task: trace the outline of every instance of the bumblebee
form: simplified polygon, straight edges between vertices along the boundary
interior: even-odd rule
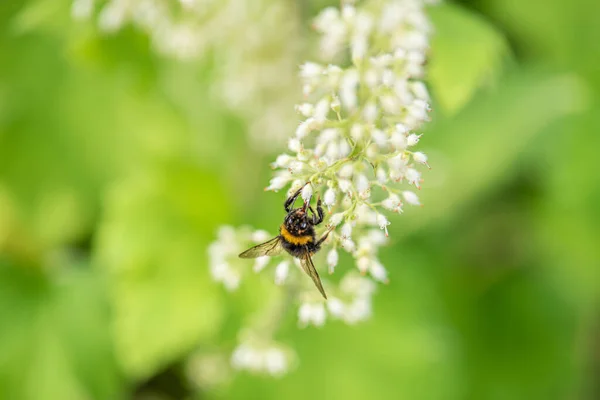
[[[240,258],[254,258],[262,256],[274,256],[279,254],[284,250],[294,257],[299,259],[302,268],[307,275],[311,277],[314,283],[324,298],[327,299],[318,273],[312,261],[312,256],[318,251],[332,229],[329,230],[317,240],[314,227],[323,222],[324,214],[320,198],[317,200],[316,213],[310,204],[310,199],[304,202],[302,207],[293,209],[293,207],[303,188],[300,188],[285,201],[284,207],[287,214],[279,230],[279,235],[268,241],[250,248],[239,255]]]

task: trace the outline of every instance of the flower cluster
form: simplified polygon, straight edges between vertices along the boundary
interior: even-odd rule
[[[302,119],[288,143],[288,151],[278,156],[271,165],[276,172],[265,190],[285,190],[288,196],[301,188],[301,196],[306,201],[319,196],[328,210],[327,228],[333,229],[322,251],[324,259],[316,265],[327,264],[329,274],[334,274],[339,264],[344,266],[344,275],[337,285],[326,279],[322,281],[329,299],[325,302],[305,275],[294,274],[289,260],[280,262],[275,269],[275,282],[284,285],[298,302],[298,324],[303,327],[310,325],[321,327],[328,318],[352,324],[368,319],[372,312],[372,296],[377,282],[388,283],[388,271],[379,259],[379,249],[388,242],[389,213],[403,213],[406,205],[421,205],[413,188],[421,189],[423,167],[429,167],[427,155],[415,149],[421,138],[420,128],[429,118],[429,95],[423,79],[430,27],[424,11],[425,0],[373,0],[361,2],[357,7],[351,2],[343,3],[341,8],[326,8],[315,19],[314,28],[321,34],[320,53],[324,62],[307,62],[301,66],[300,75],[306,100],[295,108]],[[237,231],[227,228],[220,232],[218,242],[211,247],[211,269],[215,278],[229,287],[225,275],[231,274],[237,287],[239,278],[239,269],[224,261],[242,248],[226,249],[239,241],[235,232],[254,244],[251,231],[247,228]],[[256,259],[253,270],[260,272],[270,260],[264,257]],[[239,356],[239,346],[234,355],[234,365],[240,365]],[[341,262],[345,259],[353,259],[352,263]]]
[[[375,290],[375,285],[372,281],[353,272],[349,272],[343,278],[338,287],[333,288],[334,290],[330,295],[328,300],[325,305],[321,298],[306,293],[298,310],[298,318],[300,327],[305,327],[311,324],[318,327],[323,326],[326,320],[328,314],[333,320],[340,320],[348,324],[354,324],[366,320],[371,316],[372,308],[371,306],[372,296]]]
[[[213,94],[233,111],[244,117],[248,121],[250,137],[257,149],[265,149],[282,144],[286,137],[285,131],[293,128],[293,104],[297,100],[295,70],[297,64],[298,28],[291,3],[261,0],[73,0],[72,13],[75,18],[82,19],[89,18],[93,13],[96,2],[101,4],[98,19],[99,30],[107,34],[114,33],[129,23],[149,35],[155,50],[163,55],[181,60],[192,60],[213,57],[217,66],[212,85]]]
[[[272,341],[256,340],[244,340],[234,350],[231,357],[231,362],[234,368],[257,373],[266,373],[273,376],[280,376],[286,373],[290,368],[295,357],[293,350],[281,344]]]
[[[322,34],[321,49],[324,57],[331,59],[342,56],[343,50],[349,49],[351,63],[347,66],[306,62],[301,68],[304,95],[310,100],[295,107],[303,119],[288,144],[289,152],[278,156],[272,165],[277,171],[266,190],[279,190],[289,186],[288,194],[308,182],[302,194],[306,198],[318,191],[323,193],[323,202],[332,213],[328,221],[329,226],[341,226],[332,235],[332,248],[326,258],[332,273],[338,262],[338,248],[354,256],[357,269],[363,274],[368,272],[375,280],[387,282],[387,271],[377,258],[378,248],[384,244],[390,222],[384,212],[402,213],[405,204],[420,205],[418,197],[413,191],[397,187],[403,182],[420,189],[422,178],[418,165],[428,165],[426,154],[413,150],[422,136],[417,131],[428,118],[429,96],[425,85],[421,80],[428,43],[429,24],[423,12],[423,2],[415,0],[393,1],[371,1],[362,9],[347,4],[340,9],[327,8],[317,17],[314,26]],[[380,228],[386,236],[378,234],[372,227]]]
[[[242,277],[248,269],[248,265],[238,258],[238,254],[251,244],[255,245],[265,241],[271,237],[266,231],[260,230],[253,230],[248,227],[235,228],[230,226],[222,226],[217,233],[217,240],[208,247],[208,251],[210,271],[214,280],[222,283],[227,290],[232,291],[236,290],[239,286]],[[275,282],[280,284],[284,282],[287,276],[289,262],[283,261],[275,268]],[[266,267],[270,260],[270,257],[260,257],[255,260],[253,268],[254,272],[260,272]]]

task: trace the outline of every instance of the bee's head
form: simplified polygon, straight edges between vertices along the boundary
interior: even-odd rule
[[[303,208],[297,208],[288,213],[284,221],[285,226],[288,231],[294,235],[300,236],[307,232],[311,225],[310,224],[307,213]]]

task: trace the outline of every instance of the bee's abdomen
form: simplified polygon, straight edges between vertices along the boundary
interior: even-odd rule
[[[280,229],[280,233],[284,243],[287,243],[291,245],[298,246],[302,246],[314,242],[314,235],[310,234],[298,236],[294,235],[288,231],[283,224]]]

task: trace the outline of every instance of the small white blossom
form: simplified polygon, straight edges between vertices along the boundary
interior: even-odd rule
[[[410,191],[403,191],[402,194],[405,200],[408,204],[415,205],[419,205],[421,204],[419,200],[417,195],[414,192]]]
[[[247,227],[242,227],[238,229],[228,226],[222,226],[217,233],[217,240],[209,245],[208,249],[209,261],[209,267],[212,278],[216,281],[222,283],[225,288],[229,291],[233,291],[237,290],[241,282],[243,275],[248,272],[248,267],[238,256],[239,253],[252,245],[252,243],[262,242],[266,237],[269,238],[273,236],[261,230],[254,231]],[[259,257],[255,259],[253,269],[256,272],[260,272],[269,263],[269,257]]]
[[[342,227],[340,231],[342,239],[347,239],[351,238],[352,232],[352,227],[351,223],[347,222]]]
[[[371,263],[371,259],[363,256],[364,257],[360,257],[356,262],[358,268],[361,273],[366,273]]]
[[[308,103],[304,103],[296,106],[296,110],[305,117],[309,117],[313,116],[314,111],[314,107],[312,104]]]
[[[286,168],[290,165],[289,164],[293,159],[294,158],[287,154],[280,154],[276,159],[271,165],[274,168]]]
[[[289,261],[283,261],[276,266],[275,271],[275,283],[278,285],[282,285],[285,281],[288,275],[289,269]]]
[[[315,109],[314,115],[315,119],[318,123],[322,123],[325,121],[330,110],[330,100],[327,98],[323,98],[316,104]]]
[[[385,235],[388,236],[388,233],[387,226],[391,224],[383,214],[378,214],[377,217],[377,223],[381,229],[385,231]]]
[[[408,168],[405,174],[406,178],[409,183],[410,184],[414,185],[418,188],[420,188],[421,175],[420,172],[415,169],[411,168]]]
[[[297,138],[290,138],[289,142],[288,143],[288,147],[290,151],[298,153],[302,151],[302,145],[299,139]]]
[[[363,174],[358,174],[355,179],[356,184],[355,186],[358,192],[364,192],[370,189],[370,184],[368,178]]]
[[[402,210],[402,203],[398,195],[392,193],[382,202],[382,206],[387,209],[393,212],[401,212]]]
[[[324,325],[326,318],[326,313],[325,308],[322,302],[318,303],[313,302],[309,303],[303,303],[300,307],[298,313],[299,322],[300,326],[304,327],[311,324],[315,326],[320,327]]]
[[[329,209],[335,204],[336,194],[335,190],[332,188],[330,188],[325,192],[323,202],[327,207]]]
[[[246,370],[255,373],[262,373],[277,377],[284,375],[290,369],[292,361],[293,355],[292,351],[280,344],[272,342],[266,342],[263,340],[252,339],[241,342],[234,350],[231,357],[231,363],[234,368],[240,370]]]
[[[427,162],[428,158],[427,158],[426,154],[425,154],[421,152],[416,152],[414,153],[413,154],[413,159],[418,163],[423,164],[429,167],[428,163]]]
[[[313,190],[312,185],[308,184],[304,186],[301,192],[301,196],[304,201],[307,202],[312,198],[313,194]]]
[[[419,141],[420,137],[420,135],[414,134],[410,134],[407,139],[407,146],[412,146],[416,145]]]
[[[329,273],[332,275],[338,263],[339,258],[337,250],[334,248],[327,253],[327,263],[329,267]]]
[[[344,217],[344,213],[337,213],[332,215],[329,221],[330,226],[335,226],[339,225],[342,221]]]
[[[375,279],[378,281],[386,283],[388,282],[387,271],[383,265],[377,260],[373,260],[370,264],[369,267],[369,271],[371,275]]]
[[[271,258],[267,256],[263,256],[261,257],[256,258],[253,267],[253,271],[257,273],[263,270],[269,262]]]
[[[288,175],[280,175],[271,179],[269,186],[265,188],[266,191],[275,190],[275,191],[280,189],[284,187],[291,179],[292,178]]]
[[[330,314],[335,318],[342,318],[344,314],[345,308],[345,304],[339,299],[335,297],[331,297],[327,302],[327,308]]]
[[[351,254],[355,251],[356,247],[356,245],[354,241],[351,238],[341,239],[341,245],[344,250]]]
[[[308,80],[316,78],[323,73],[324,70],[322,66],[316,63],[312,62],[305,62],[301,67],[301,71],[300,73],[301,77]]]
[[[317,128],[318,127],[318,123],[316,119],[311,117],[307,119],[300,124],[296,130],[296,136],[298,139],[302,139],[313,130]]]

